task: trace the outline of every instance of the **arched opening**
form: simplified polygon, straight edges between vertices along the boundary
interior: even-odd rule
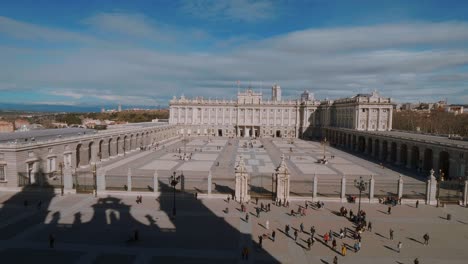
[[[387,160],[388,154],[388,143],[387,141],[383,141],[382,148],[382,158],[385,162]]]
[[[392,142],[391,145],[390,160],[392,162],[396,162],[397,149],[397,145],[396,142]]]
[[[451,179],[450,174],[450,160],[449,153],[445,151],[443,151],[439,153],[439,167],[440,175],[442,175],[446,180],[450,180]]]
[[[92,146],[93,146],[93,142],[90,142],[88,146],[88,163],[91,164],[92,159],[93,155]]]
[[[377,138],[374,142],[374,150],[375,148],[374,155],[377,157],[379,157],[380,149],[380,142]]]
[[[419,148],[417,146],[413,146],[412,149],[411,154],[412,152],[411,163],[411,168],[418,169],[419,169],[419,159],[420,161],[419,152]]]
[[[373,144],[372,145],[373,141],[372,138],[369,138],[367,144],[367,150],[368,154],[372,156],[372,152]]]
[[[102,159],[103,152],[102,154],[102,148],[103,140],[101,140],[99,141],[98,152],[97,157],[98,161],[101,161]]]
[[[111,157],[112,156],[111,147],[112,142],[112,138],[110,138],[108,142],[108,157]]]
[[[424,155],[423,170],[428,171],[429,171],[434,168],[433,163],[433,153],[432,149],[427,148],[426,150],[425,148]]]
[[[361,136],[358,139],[358,148],[359,152],[364,152],[365,150],[365,138]]]
[[[406,144],[402,144],[401,146],[400,153],[400,163],[404,166],[408,165],[407,164],[407,153],[408,149]]]
[[[81,158],[80,154],[81,150],[82,144],[78,144],[76,147],[76,168],[78,168],[80,166]]]

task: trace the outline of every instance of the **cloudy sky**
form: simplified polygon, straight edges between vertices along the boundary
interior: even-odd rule
[[[416,101],[434,101],[448,98],[449,103],[468,103],[468,1],[392,0],[385,1],[279,0],[213,0],[105,1],[91,0],[69,1],[4,0],[0,2],[0,103],[15,103],[81,105],[98,105],[118,103],[133,105],[166,105],[173,95],[200,96],[215,98],[233,98],[237,91],[237,79],[242,90],[250,85],[269,95],[271,84],[278,83],[283,89],[283,96],[295,99],[306,88],[319,99],[343,97],[375,90],[399,102]]]

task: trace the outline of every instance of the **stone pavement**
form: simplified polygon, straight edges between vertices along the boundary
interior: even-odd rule
[[[468,252],[465,248],[468,241],[468,212],[466,208],[451,206],[440,208],[422,205],[418,209],[411,204],[394,206],[391,216],[387,214],[387,206],[380,204],[361,204],[373,226],[372,232],[365,231],[362,236],[362,250],[356,253],[349,249],[346,257],[340,255],[322,242],[322,235],[331,230],[336,233],[342,228],[349,228],[349,235],[354,230],[352,222],[336,213],[342,205],[357,212],[357,204],[326,203],[324,208],[318,209],[309,205],[306,216],[290,216],[291,209],[295,210],[305,202],[290,204],[289,208],[271,205],[271,212],[261,212],[258,219],[255,214],[256,203],[248,204],[249,221],[245,222],[245,213],[240,212],[240,204],[220,199],[207,199],[197,200],[191,195],[177,196],[177,217],[172,219],[172,195],[163,193],[159,198],[143,197],[143,204],[137,204],[134,196],[108,195],[96,198],[89,195],[75,195],[57,196],[52,192],[30,193],[26,190],[18,193],[0,192],[0,255],[4,263],[234,263],[332,263],[333,256],[337,255],[340,263],[411,263],[417,256],[421,263],[466,263]],[[286,223],[291,226],[290,234],[299,229],[300,223],[304,224],[306,233],[299,232],[297,241],[283,233]],[[306,240],[312,224],[316,229],[316,241],[311,250],[307,250]],[[241,249],[245,246],[250,249],[249,261],[241,261]],[[338,248],[343,242],[352,247],[354,240],[348,237],[342,240],[338,238]],[[55,249],[48,248],[48,238],[51,233],[55,238]],[[423,235],[427,232],[430,236],[429,246],[422,245]],[[258,248],[258,236],[267,234],[263,242],[263,249]],[[403,243],[402,253],[395,252],[398,241]],[[388,238],[389,228],[395,230],[394,241]],[[271,241],[267,236],[276,230],[276,242]],[[133,240],[134,230],[138,230],[139,238],[137,242]],[[451,220],[446,219],[447,212],[453,216]],[[265,221],[269,219],[269,230],[266,229]],[[260,199],[259,203],[272,203]],[[29,206],[23,205],[26,199]]]

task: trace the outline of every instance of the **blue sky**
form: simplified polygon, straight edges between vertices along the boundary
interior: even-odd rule
[[[391,97],[400,102],[413,101],[435,101],[448,98],[450,103],[468,103],[468,1],[344,1],[235,0],[109,1],[86,0],[74,1],[5,1],[0,1],[0,103],[17,103],[79,105],[106,105],[120,103],[130,105],[165,105],[173,95],[203,96],[214,98],[233,98],[237,91],[236,80],[240,80],[242,88],[250,85],[268,95],[272,84],[281,84],[285,98],[296,98],[306,88],[319,99],[344,97],[377,89],[382,95]]]

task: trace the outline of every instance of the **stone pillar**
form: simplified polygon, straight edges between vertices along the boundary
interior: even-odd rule
[[[153,175],[153,192],[157,193],[159,190],[159,186],[158,173],[156,169]]]
[[[97,190],[100,191],[105,191],[106,189],[106,185],[105,176],[106,172],[105,169],[101,168],[97,169],[96,177]]]
[[[371,203],[374,197],[375,189],[375,180],[373,175],[371,175],[371,179],[369,181],[369,200]]]
[[[468,180],[465,180],[464,184],[463,199],[463,204],[464,206],[468,206]]]
[[[127,179],[127,191],[131,191],[132,189],[131,173],[131,168],[128,168]]]
[[[434,170],[431,170],[430,173],[429,179],[427,180],[426,197],[426,204],[431,205],[436,205],[437,203],[436,197],[437,187],[437,183],[436,179],[434,175]]]
[[[344,174],[341,180],[341,192],[340,199],[341,197],[341,202],[346,202],[346,179]]]
[[[208,176],[208,184],[207,189],[208,195],[211,195],[212,191],[212,174],[210,169]],[[237,186],[237,181],[236,183],[236,188]],[[237,197],[237,194],[236,195]]]
[[[401,163],[401,145],[399,144],[397,144],[396,151],[396,162],[395,160],[396,165],[400,165]]]
[[[249,176],[245,167],[245,164],[242,156],[241,156],[238,164],[235,169],[235,177],[236,181],[235,196],[236,201],[241,202],[239,203],[249,202],[250,200],[250,196],[248,193],[248,186]]]
[[[383,159],[383,143],[382,139],[380,139],[378,145],[379,143],[379,153],[376,155],[378,155],[378,159],[381,160]]]
[[[398,183],[398,189],[397,194],[399,199],[402,198],[403,194],[403,181],[401,173],[399,176]]]
[[[73,188],[73,182],[72,169],[70,168],[66,168],[63,170],[64,180],[64,190],[72,190]]]
[[[284,153],[281,157],[281,161],[279,166],[277,167],[275,171],[276,183],[277,184],[276,189],[276,200],[287,201],[289,201],[290,185],[290,173],[285,161],[285,158]]]
[[[313,198],[317,198],[317,189],[318,179],[316,175],[317,174],[314,174],[313,183],[313,192],[312,196]]]

